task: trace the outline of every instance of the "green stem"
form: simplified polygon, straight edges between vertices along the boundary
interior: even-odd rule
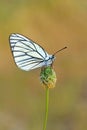
[[[50,88],[46,87],[46,104],[45,108],[46,106],[45,111],[45,116],[44,121],[43,130],[46,130],[47,123],[48,115],[48,111],[49,99],[49,89]]]

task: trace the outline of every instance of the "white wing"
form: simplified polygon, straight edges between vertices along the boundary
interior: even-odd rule
[[[27,71],[40,67],[44,66],[46,63],[44,62],[46,62],[50,59],[50,55],[48,55],[48,54],[42,47],[31,40],[26,38],[26,37],[23,36],[19,34],[11,34],[9,40],[10,40],[10,44],[14,59],[17,66],[21,69]],[[51,64],[50,62],[49,64]],[[52,60],[51,61],[52,63]]]

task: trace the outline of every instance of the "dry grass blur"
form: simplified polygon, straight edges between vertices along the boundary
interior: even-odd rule
[[[56,70],[58,80],[55,88],[50,91],[50,96],[49,117],[47,129],[48,130],[87,130],[87,70],[87,57],[86,59],[87,53],[87,0],[55,0],[57,1],[51,0],[46,0],[42,1],[38,0],[37,1],[21,0],[4,0],[0,2],[0,60],[0,119],[0,130],[40,130],[42,129],[44,113],[45,93],[44,89],[41,87],[39,79],[40,69],[37,69],[29,72],[25,72],[18,69],[15,65],[10,50],[8,38],[10,33],[16,33],[14,32],[20,33],[32,39],[37,42],[46,49],[48,53],[53,53],[57,50],[67,45],[68,49],[56,55],[56,59],[54,64],[55,72]]]

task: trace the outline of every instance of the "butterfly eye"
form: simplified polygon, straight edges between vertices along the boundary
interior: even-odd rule
[[[53,54],[52,57],[53,61],[55,58],[55,56]]]

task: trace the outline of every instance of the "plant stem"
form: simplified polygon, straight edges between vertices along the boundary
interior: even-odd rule
[[[46,101],[45,112],[45,116],[44,121],[43,130],[46,130],[47,123],[48,115],[48,111],[49,99],[49,89],[50,88],[46,87]]]

